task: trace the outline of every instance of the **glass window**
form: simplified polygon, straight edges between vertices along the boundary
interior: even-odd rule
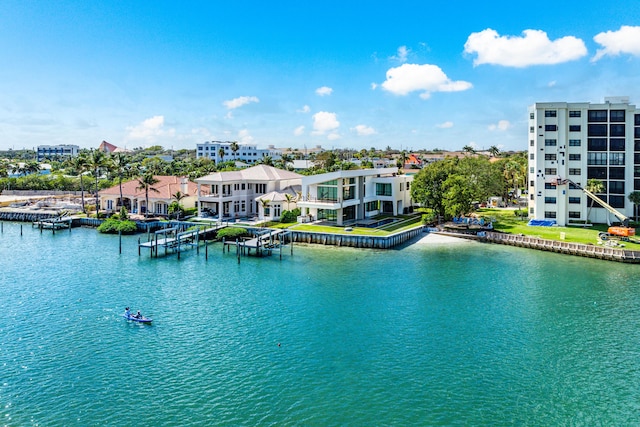
[[[603,124],[589,124],[588,127],[588,136],[607,136],[607,125]]]
[[[634,191],[640,191],[640,179],[634,179]]]
[[[545,171],[545,175],[557,175],[557,169],[555,168],[546,168]]]
[[[634,151],[640,151],[640,140],[634,140]]]
[[[606,138],[589,138],[588,141],[588,150],[591,151],[607,151],[607,142]]]
[[[615,196],[611,195],[613,196],[609,196],[609,202],[608,202],[612,207],[617,208],[624,208],[625,206],[625,197],[623,196]]]
[[[545,197],[545,203],[550,204],[556,204],[556,197]]]
[[[556,212],[554,211],[545,211],[545,218],[554,219],[556,218]]]
[[[610,141],[610,151],[625,151],[625,139],[619,138],[611,138]]]
[[[545,125],[545,131],[557,131],[557,125]]]
[[[612,165],[624,165],[625,163],[625,153],[609,153],[609,164]]]
[[[534,160],[534,153],[530,153],[529,159],[532,160]]]
[[[337,201],[337,187],[319,186],[317,188],[317,200]]]
[[[557,110],[545,110],[545,117],[556,117],[557,115]]]
[[[640,138],[640,127],[635,127],[634,130],[634,138]]]
[[[623,124],[610,124],[610,136],[613,137],[624,137],[625,135],[625,125]]]
[[[581,175],[581,169],[577,168],[570,168],[569,171],[569,175]]]
[[[555,139],[545,139],[545,146],[556,146],[557,144],[557,140]]]
[[[589,110],[588,113],[588,121],[591,122],[606,122],[607,120],[607,111],[605,110]]]
[[[580,161],[581,159],[581,154],[569,154],[569,160],[572,161]]]
[[[535,128],[534,127],[530,127],[530,133],[534,133],[535,132]]]
[[[640,114],[635,114],[634,119],[634,123],[636,126],[640,126]]]
[[[607,168],[605,167],[589,167],[587,171],[588,172],[587,177],[587,179],[606,179],[607,177]]]
[[[606,165],[607,163],[607,153],[605,152],[591,152],[587,153],[587,164],[590,165]]]
[[[545,160],[550,160],[555,161],[557,159],[557,155],[555,154],[545,154]],[[533,156],[533,154],[531,155]],[[531,158],[533,159],[533,157]]]
[[[581,126],[579,125],[570,125],[569,127],[569,131],[572,132],[577,132],[581,131]]]
[[[530,113],[530,119],[534,119],[534,113]]]
[[[570,139],[569,142],[569,146],[581,146],[581,140],[579,139]]]
[[[640,164],[640,153],[634,153],[634,164]]]
[[[575,219],[579,219],[581,216],[579,211],[570,211],[568,212],[569,218]]]
[[[581,111],[579,110],[573,110],[569,111],[569,117],[581,117]]]
[[[556,189],[557,187],[557,186],[551,183],[549,183],[545,182],[545,189]]]
[[[534,146],[534,140],[530,140],[530,146]]]
[[[376,195],[381,196],[390,196],[392,195],[392,191],[391,184],[389,183],[376,183]]]
[[[610,167],[609,170],[609,178],[612,179],[619,179],[624,180],[625,174],[625,168],[621,167]]]
[[[580,204],[581,202],[581,198],[579,197],[569,197],[569,203],[572,204]]]
[[[611,110],[610,113],[610,122],[625,122],[625,110]]]

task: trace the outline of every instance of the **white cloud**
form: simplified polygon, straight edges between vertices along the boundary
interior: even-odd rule
[[[313,135],[319,135],[330,134],[339,128],[340,124],[337,118],[335,113],[321,111],[317,113],[312,116],[314,121],[313,126]]]
[[[126,139],[129,140],[141,140],[152,143],[156,141],[158,138],[175,136],[175,129],[171,128],[167,129],[164,128],[164,123],[165,121],[164,116],[159,115],[147,119],[135,126],[131,126],[126,128],[128,132]]]
[[[317,95],[322,96],[327,96],[332,94],[333,90],[332,88],[325,86],[319,88],[315,91]]]
[[[478,54],[474,61],[474,65],[489,64],[513,67],[527,67],[533,65],[543,65],[556,64],[579,59],[587,54],[587,48],[581,39],[571,36],[564,37],[551,41],[545,31],[527,29],[523,32],[523,36],[500,36],[494,29],[487,29],[470,35],[465,43],[464,52],[470,54]]]
[[[507,120],[501,120],[496,124],[492,124],[488,126],[489,131],[493,131],[497,130],[500,131],[504,131],[510,128],[511,127],[511,123]]]
[[[619,30],[615,31],[602,32],[593,37],[594,41],[604,47],[598,50],[591,61],[594,62],[605,56],[617,56],[621,54],[629,54],[635,56],[640,56],[640,26],[621,26]]]
[[[410,53],[410,49],[409,49],[405,46],[400,46],[397,50],[397,51],[396,55],[392,56],[390,59],[397,61],[401,63],[405,63],[407,60],[408,54]]]
[[[429,98],[432,92],[444,92],[461,91],[466,90],[472,87],[471,83],[463,81],[452,81],[446,75],[438,66],[429,64],[403,64],[401,66],[389,69],[386,74],[386,79],[382,84],[382,88],[397,95],[406,95],[414,91],[422,91],[420,97],[425,99]]]
[[[454,125],[454,123],[450,121],[447,121],[437,125],[438,128],[446,129],[447,128],[452,128]]]
[[[240,143],[247,144],[252,143],[254,139],[249,133],[248,129],[243,129],[238,132],[238,138]]]
[[[376,134],[376,130],[371,127],[364,125],[358,125],[353,128],[350,130],[354,130],[358,136],[365,136],[369,135]]]
[[[296,128],[293,133],[294,133],[295,136],[299,136],[303,135],[305,130],[305,126],[300,126]]]
[[[373,90],[377,89],[378,85],[378,84],[374,82],[372,83],[371,84],[371,89]]]
[[[308,105],[304,105],[301,109],[296,110],[297,112],[302,113],[309,113],[311,110],[309,106]]]
[[[556,80],[552,80],[554,81],[550,81],[547,86],[551,88],[552,87],[556,86],[557,82]]]
[[[232,110],[240,107],[250,103],[256,103],[260,102],[258,98],[254,96],[243,96],[230,100],[224,101],[223,104],[227,109]]]
[[[339,139],[342,137],[337,133],[333,132],[327,135],[327,139],[332,141],[335,140]]]

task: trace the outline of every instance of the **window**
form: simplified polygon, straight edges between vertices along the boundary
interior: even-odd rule
[[[610,124],[610,136],[613,137],[624,137],[625,135],[625,125],[623,124]]]
[[[530,182],[529,186],[532,187],[536,184],[535,183],[533,180],[530,180]]]
[[[530,153],[529,158],[530,160],[534,160],[534,153]]]
[[[610,144],[610,151],[625,151],[625,139],[617,138],[611,138],[609,142]]]
[[[530,119],[534,119],[535,117],[534,113],[530,113]]]
[[[546,168],[545,171],[545,175],[557,175],[557,169],[555,168]]]
[[[557,117],[557,110],[545,110],[545,117]]]
[[[569,146],[581,146],[581,140],[579,139],[570,139],[569,142]]]
[[[381,196],[390,196],[392,195],[392,191],[391,184],[389,183],[376,183],[376,195]]]
[[[607,149],[607,142],[606,138],[589,138],[588,141],[588,150],[591,151],[606,151]]]
[[[623,167],[610,167],[609,170],[609,179],[617,179],[624,180],[625,178],[625,168]]]
[[[581,154],[569,154],[569,160],[572,161],[580,161],[581,159]]]
[[[557,131],[557,125],[545,125],[545,131]]]
[[[579,211],[569,211],[568,214],[569,218],[575,219],[579,219],[581,216]]]
[[[557,160],[557,155],[555,154],[545,154],[545,160],[549,160],[553,161]]]
[[[556,212],[554,211],[545,211],[545,218],[551,219],[555,219],[556,217]]]
[[[579,197],[569,197],[569,204],[580,204],[581,202],[581,198]]]
[[[607,125],[605,124],[589,124],[588,127],[588,136],[607,136]]]
[[[546,183],[545,181],[545,189],[556,189],[557,187],[557,186],[551,183]]]
[[[607,111],[605,110],[589,110],[588,113],[588,121],[591,122],[606,122],[607,120]]]
[[[317,188],[317,199],[325,201],[337,201],[337,187],[333,186],[329,186],[319,185]]]
[[[623,196],[609,196],[609,203],[612,207],[617,208],[624,208],[625,206],[625,197]]]
[[[369,202],[365,203],[365,211],[368,212],[377,211],[379,202],[377,201],[371,201],[373,202]]]
[[[640,140],[635,140],[634,143],[634,151],[640,151]]]
[[[609,164],[612,165],[625,165],[625,153],[609,153]]]
[[[530,140],[530,146],[534,146],[534,140]]]
[[[556,197],[545,197],[545,203],[550,204],[556,204]]]
[[[557,144],[557,140],[555,139],[545,139],[545,146],[556,146]]]
[[[610,113],[610,122],[625,122],[625,110],[611,110]]]
[[[577,168],[570,168],[569,171],[569,175],[581,175],[581,169]]]
[[[535,132],[535,128],[533,127],[534,126],[530,127],[530,133],[534,133]]]
[[[602,180],[607,178],[607,168],[605,167],[589,167],[587,171],[587,179],[598,179]]]
[[[634,179],[634,191],[640,191],[640,179]]]
[[[609,181],[608,189],[610,194],[625,194],[625,182],[623,181]]]
[[[587,153],[587,164],[590,165],[606,165],[607,163],[607,153],[605,152],[591,152]]]
[[[634,123],[636,126],[640,126],[640,114],[635,114],[634,119]]]
[[[580,132],[581,130],[581,126],[579,125],[569,125],[569,131],[572,132]]]
[[[569,111],[569,117],[581,117],[581,111],[579,110],[573,110]]]

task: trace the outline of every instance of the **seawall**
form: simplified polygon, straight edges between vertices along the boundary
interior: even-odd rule
[[[294,242],[302,243],[326,245],[345,247],[381,249],[387,249],[392,248],[408,241],[421,234],[425,231],[425,226],[421,226],[385,236],[378,236],[356,235],[344,233],[339,234],[304,231],[288,230],[290,231]]]

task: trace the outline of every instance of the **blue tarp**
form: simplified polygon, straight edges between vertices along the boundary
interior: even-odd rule
[[[556,224],[556,220],[537,220],[533,219],[528,222],[529,227],[530,226],[555,226]]]

